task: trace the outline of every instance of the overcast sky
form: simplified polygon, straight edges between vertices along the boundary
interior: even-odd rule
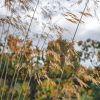
[[[78,13],[81,12],[82,12],[85,6],[85,4],[87,0],[83,0],[82,4],[78,5],[77,2],[80,0],[40,0],[35,16],[35,20],[34,18],[31,28],[31,33],[33,33],[29,36],[31,37],[34,33],[39,34],[41,34],[43,29],[43,22],[44,24],[49,22],[49,15],[51,16],[51,20],[50,22],[51,26],[55,24],[65,29],[66,29],[63,34],[64,38],[66,38],[70,40],[71,38],[72,40],[73,35],[75,32],[75,31],[77,24],[74,24],[66,20],[66,17],[62,15],[64,14],[69,11],[70,11],[78,16],[79,19],[81,16],[82,15]],[[80,25],[79,29],[78,30],[77,34],[75,38],[75,40],[84,40],[88,38],[94,39],[96,40],[100,40],[99,38],[100,36],[100,21],[97,19],[100,18],[100,14],[99,12],[100,8],[98,7],[97,9],[96,6],[95,6],[93,1],[96,1],[94,0],[90,0],[90,2],[88,4],[86,11],[87,13],[87,10],[90,10],[91,15],[92,13],[92,18],[91,16],[85,17],[85,15],[82,19],[85,23]],[[3,8],[3,0],[0,0],[1,4],[0,9],[0,15],[1,17],[6,15],[9,14],[8,11],[7,12],[4,6]],[[31,12],[27,13],[29,12],[25,13],[26,14],[20,12],[20,14],[25,21],[30,22],[30,18],[26,18],[26,16],[28,13],[31,17],[33,13],[31,10]],[[96,9],[97,14],[98,18],[94,15],[94,11],[95,7]],[[47,27],[45,30],[45,32],[47,32],[49,31]],[[52,36],[56,35],[52,32],[49,33],[54,35]],[[34,5],[33,9],[35,7],[35,3]],[[49,27],[49,25],[46,26]],[[46,12],[43,12],[44,11]]]

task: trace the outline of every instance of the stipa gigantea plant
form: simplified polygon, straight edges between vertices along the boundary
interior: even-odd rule
[[[50,68],[51,72],[49,72],[48,76],[51,78],[55,79],[56,81],[56,77],[59,78],[60,76],[60,79],[59,86],[62,80],[62,78],[65,79],[67,77],[69,80],[69,82],[73,82],[72,80],[74,80],[78,82],[79,84],[80,82],[81,87],[85,87],[85,88],[87,87],[85,83],[78,77],[75,77],[73,78],[73,75],[77,73],[74,73],[75,70],[78,70],[79,64],[75,62],[77,62],[75,51],[74,53],[72,48],[70,48],[70,49],[68,53],[67,52],[68,56],[66,59],[65,60],[64,54],[61,54],[61,52],[62,50],[65,54],[66,48],[64,52],[61,48],[63,47],[59,45],[59,41],[57,45],[58,51],[56,54],[56,48],[54,53],[54,51],[50,51],[49,49],[48,53],[49,52],[47,55],[47,59],[49,60],[47,60],[45,65],[49,66],[46,70]],[[69,59],[69,65],[70,73],[69,75],[65,74],[67,75],[63,75],[61,76],[61,72],[65,71],[66,73],[66,70],[64,69],[66,69],[64,66],[69,66],[65,64],[68,63],[66,60],[68,58]],[[10,10],[11,3],[14,1],[4,0],[6,1],[5,4]],[[59,71],[57,72],[58,74],[54,76],[57,76],[55,77],[51,76],[51,74],[49,73],[53,72],[55,74],[56,74],[55,70]],[[93,83],[96,83],[95,80],[94,80],[90,77],[85,76],[84,78],[88,80],[89,79],[93,81],[95,82]],[[36,78],[40,80],[40,76],[42,75],[39,74],[35,74],[35,76],[39,77],[38,78]],[[66,94],[65,98],[70,97],[71,97],[71,95],[67,93]],[[75,21],[79,21],[77,17],[74,16]],[[26,4],[26,0],[22,2],[23,1],[21,1],[25,6]],[[70,89],[72,94],[74,93],[71,87]],[[57,97],[61,97],[64,92],[63,92],[60,94],[59,92],[60,96]],[[74,88],[72,85],[74,84],[71,83],[70,86],[70,87],[72,86]],[[78,99],[79,98],[79,94],[77,94]],[[78,1],[78,3],[81,3],[81,1]],[[61,85],[61,89],[62,87],[64,85]],[[62,66],[64,67],[64,68],[60,67]],[[53,79],[52,81],[55,83]],[[20,67],[19,65],[18,69]],[[72,70],[70,69],[71,67],[72,69]],[[69,91],[68,88],[67,91]],[[72,14],[71,16],[73,17]],[[13,46],[12,44],[12,46],[11,49]],[[78,66],[77,68],[75,67]],[[72,78],[69,77],[71,77],[72,75]],[[7,3],[8,1],[8,5]],[[24,6],[23,8],[25,8]],[[84,15],[86,15],[85,13]],[[64,62],[66,61],[66,63]],[[76,91],[75,93],[77,93]],[[54,46],[55,48],[55,45]],[[26,55],[25,56],[26,58]],[[58,80],[57,81],[58,83]],[[82,84],[84,85],[81,85]]]

